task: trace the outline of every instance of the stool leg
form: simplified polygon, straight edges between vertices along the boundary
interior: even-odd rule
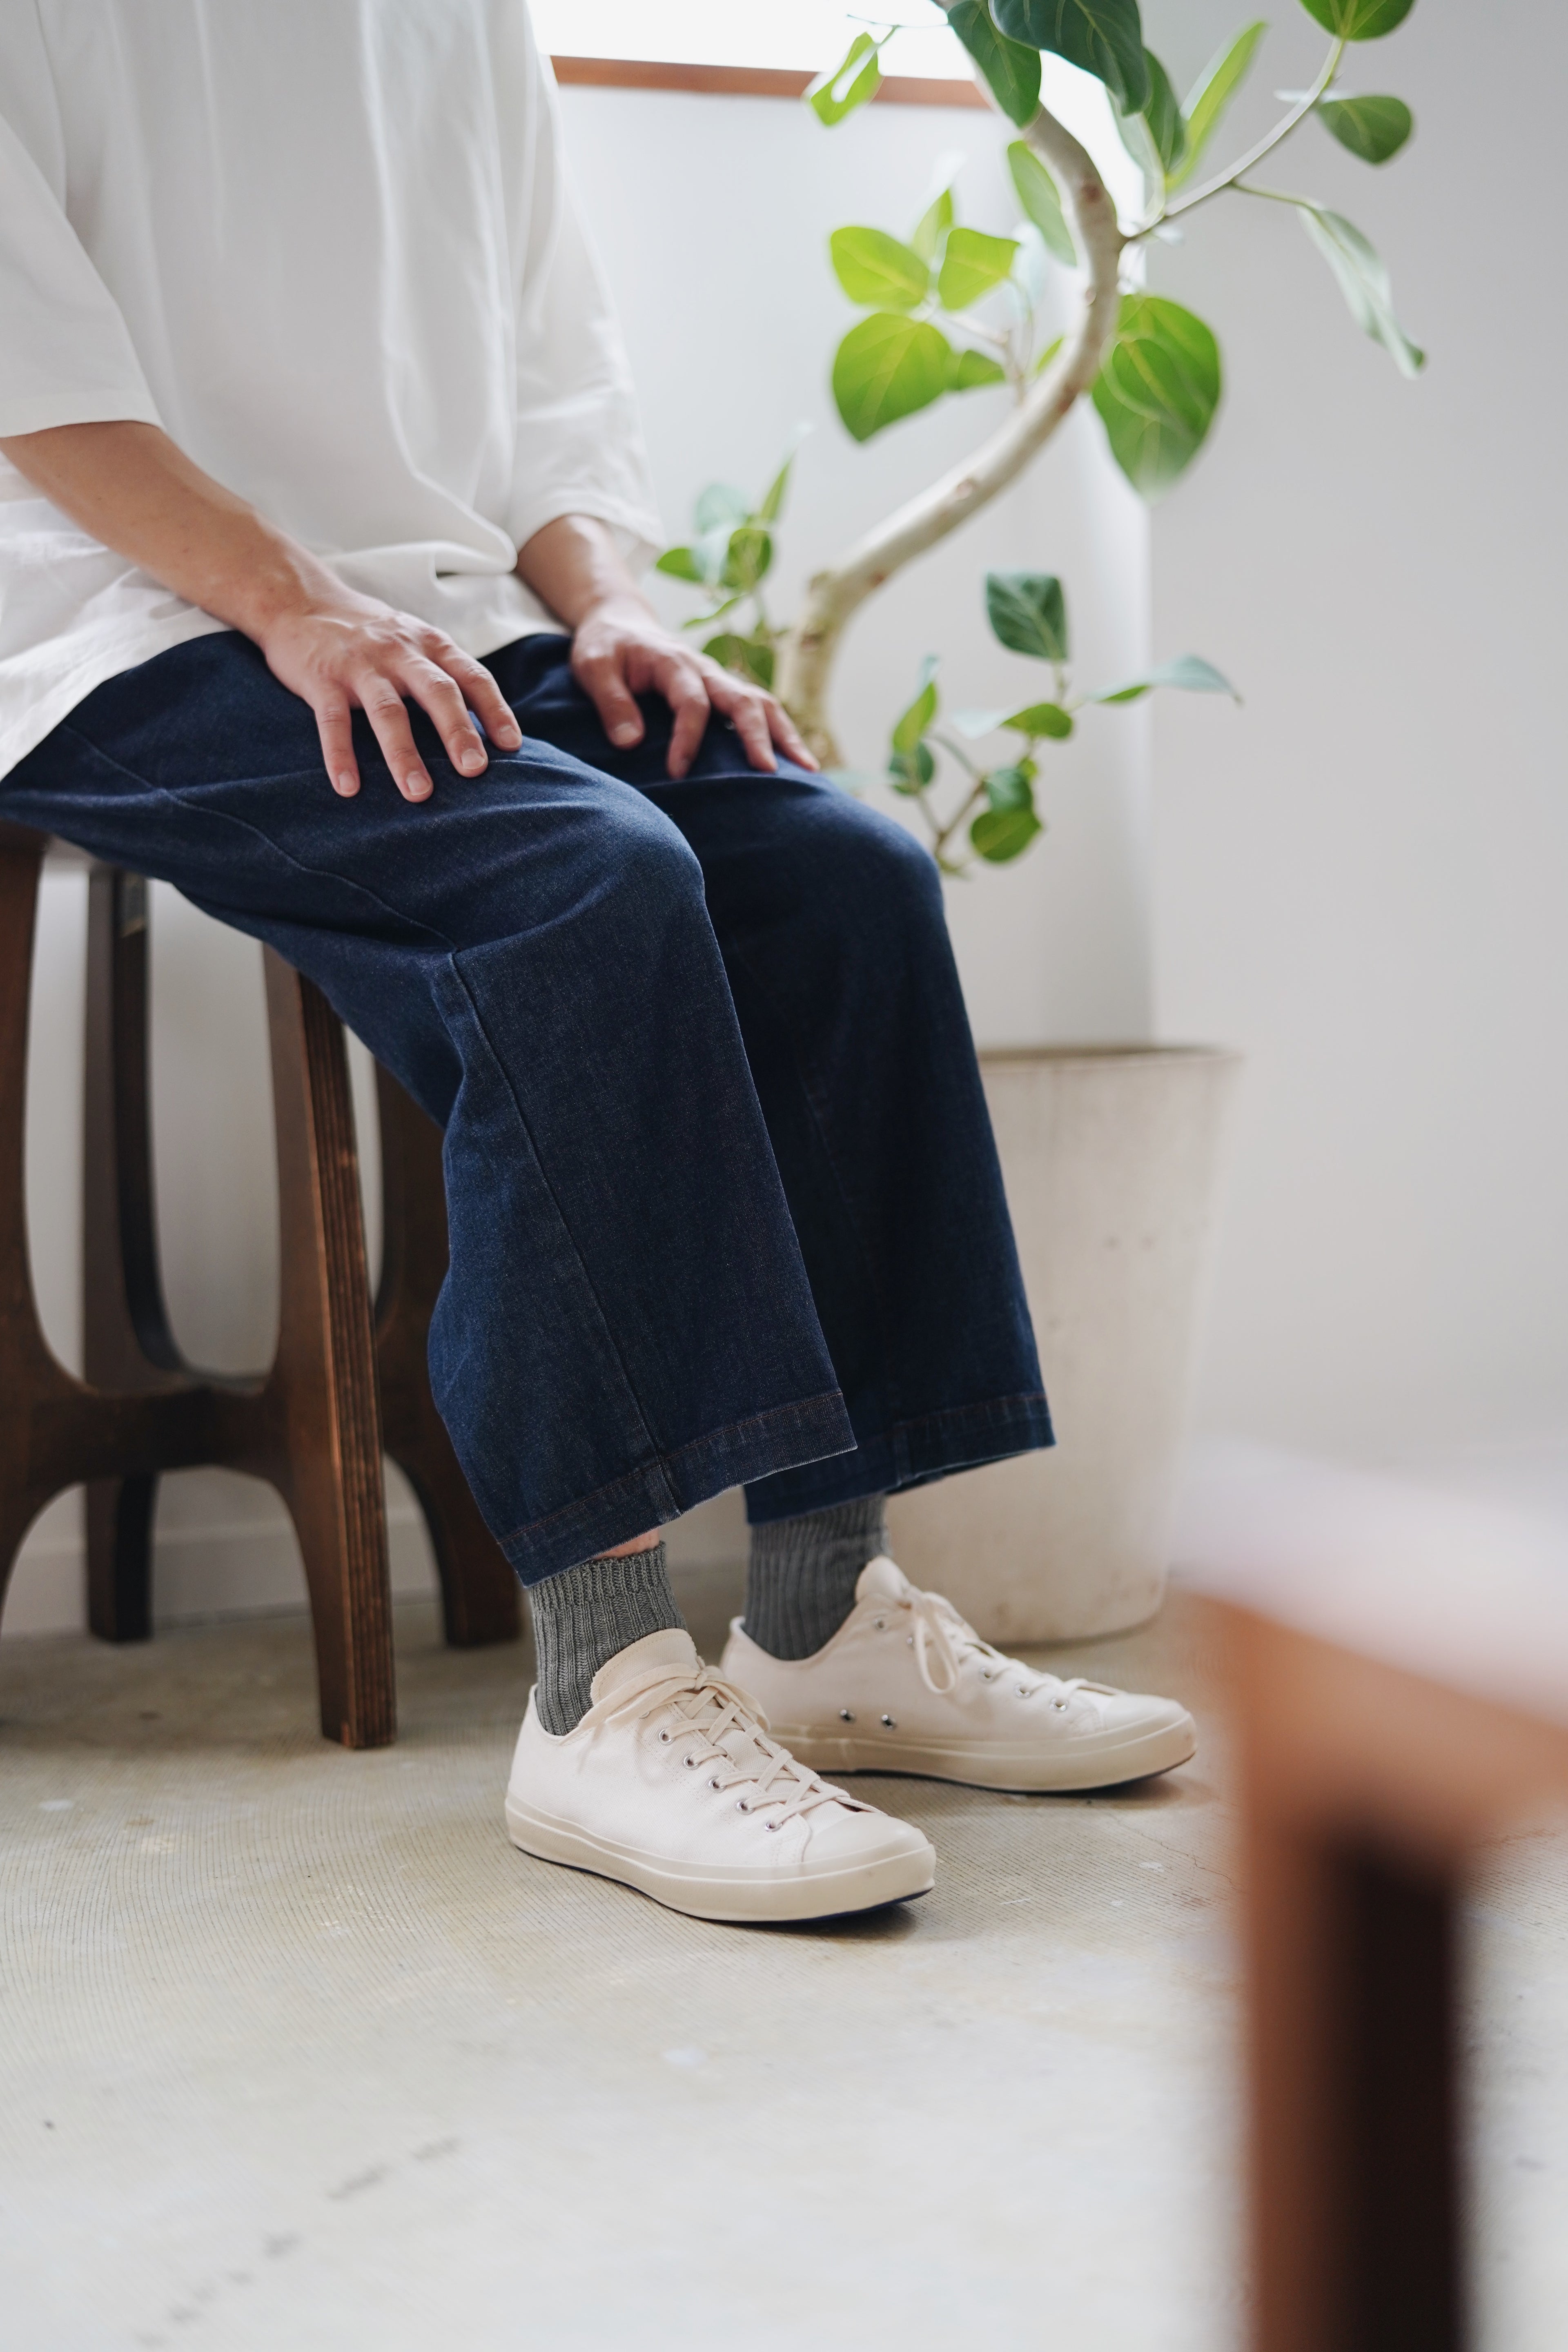
[[[38,1326],[31,1276],[26,1213],[25,1137],[28,1015],[38,876],[47,838],[21,828],[0,824],[0,1397],[5,1402],[0,1414],[0,1601],[22,1537],[47,1494],[37,1492],[30,1473],[30,1407],[36,1397],[58,1386],[59,1376]]]
[[[124,1392],[156,1388],[184,1369],[168,1325],[159,1268],[153,1173],[149,1078],[147,884],[141,877],[97,866],[89,878],[84,1118],[83,1252],[83,1362],[86,1380],[96,1388]],[[89,1627],[100,1638],[119,1642],[148,1639],[152,1631],[152,1530],[157,1487],[155,1475],[89,1482],[86,1489]]]
[[[395,1734],[395,1698],[381,1445],[372,1321],[347,1065],[341,1025],[320,992],[268,950],[266,959],[281,1211],[283,1285],[278,1358],[268,1382],[270,1458],[257,1464],[284,1495],[298,1530],[310,1596],[324,1735],[353,1748],[390,1744]]]
[[[518,1578],[484,1523],[430,1393],[427,1356],[430,1318],[447,1265],[448,1250],[440,1131],[390,1075],[377,1065],[377,1082],[383,1182],[383,1267],[376,1305],[377,1364],[385,1448],[409,1478],[426,1521],[440,1578],[446,1639],[453,1646],[475,1646],[518,1639],[522,1625]]]

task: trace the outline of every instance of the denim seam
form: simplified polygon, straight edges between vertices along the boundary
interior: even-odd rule
[[[522,1525],[497,1539],[502,1549],[527,1538],[538,1538],[558,1524],[601,1504],[642,1483],[650,1470],[658,1472],[668,1488],[668,1468],[689,1455],[770,1423],[797,1421],[837,1403],[844,1411],[842,1392],[837,1389],[773,1407],[722,1425],[655,1456],[652,1461],[626,1473],[621,1477],[539,1519]],[[669,1499],[673,1511],[676,1497],[670,1488]]]
[[[108,752],[80,730],[63,721],[59,732],[68,732],[107,766],[128,777],[150,793],[191,813],[231,825],[261,842],[298,873],[332,882],[357,892],[394,921],[419,929],[450,953],[456,953],[455,943],[433,926],[392,906],[378,893],[353,876],[306,863],[258,827],[226,809],[209,807],[191,795],[195,788],[162,786]],[[231,779],[232,782],[278,782],[280,772],[265,777]],[[307,779],[308,771],[282,772]]]
[[[478,1033],[510,1101],[579,1273],[599,1318],[605,1343],[616,1362],[651,1454],[651,1461],[635,1466],[629,1476],[644,1475],[648,1468],[657,1466],[662,1478],[662,1454],[599,1295],[540,1151],[509,1073],[488,1032],[479,1004],[454,952],[447,966],[468,1005]],[[668,1496],[673,1507],[673,1492]]]

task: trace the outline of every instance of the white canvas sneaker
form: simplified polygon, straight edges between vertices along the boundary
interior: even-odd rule
[[[879,1555],[862,1570],[850,1617],[821,1651],[801,1661],[780,1661],[758,1647],[734,1620],[720,1671],[757,1703],[795,1756],[824,1771],[909,1773],[1010,1791],[1063,1791],[1108,1786],[1170,1769],[1192,1758],[1196,1743],[1193,1719],[1177,1702],[1036,1671],[984,1643],[947,1600],[915,1588],[889,1559]]]
[[[688,1632],[669,1629],[646,1636],[606,1662],[591,1684],[591,1707],[573,1732],[554,1738],[539,1722],[532,1693],[518,1742],[506,1800],[506,1821],[513,1843],[531,1854],[615,1878],[683,1913],[735,1923],[800,1921],[862,1910],[924,1893],[933,1885],[935,1852],[921,1832],[827,1785],[771,1738],[756,1708],[700,1659]]]

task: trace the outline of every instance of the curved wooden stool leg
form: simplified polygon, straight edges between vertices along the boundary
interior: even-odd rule
[[[30,1405],[35,1395],[52,1391],[59,1376],[38,1324],[29,1259],[26,1208],[25,1130],[28,1016],[38,874],[47,837],[8,824],[0,824],[0,1398],[5,1401],[0,1414],[0,1601],[24,1534],[51,1490],[38,1487],[31,1457]]]
[[[294,1518],[310,1587],[324,1735],[354,1748],[389,1744],[395,1736],[395,1703],[389,1582],[373,1330],[346,1055],[339,1020],[316,989],[268,950],[265,955],[279,1163],[283,1280],[278,1356],[264,1393],[266,1437],[256,1454],[229,1455],[236,1466],[257,1468],[280,1490]]]
[[[517,1639],[522,1630],[519,1580],[484,1523],[430,1392],[427,1357],[429,1321],[447,1266],[448,1248],[440,1131],[388,1073],[376,1066],[383,1180],[383,1266],[376,1304],[375,1333],[384,1443],[410,1481],[426,1521],[440,1578],[446,1639],[453,1646],[475,1646]]]
[[[147,886],[142,877],[106,866],[94,866],[89,883],[82,1261],[83,1265],[83,1374],[91,1387],[123,1393],[160,1388],[186,1371],[169,1327],[163,1294],[156,1234],[149,1095]],[[89,1629],[100,1638],[120,1642],[149,1638],[152,1629],[152,1531],[158,1482],[155,1474],[92,1481],[87,1485],[88,1602]]]

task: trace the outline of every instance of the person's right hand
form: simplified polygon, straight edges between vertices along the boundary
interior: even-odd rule
[[[350,716],[355,707],[364,710],[399,792],[412,803],[430,797],[433,782],[415,744],[405,699],[417,704],[428,716],[458,772],[471,777],[483,772],[489,758],[470,711],[500,750],[515,751],[523,738],[516,720],[490,672],[436,627],[333,582],[252,627],[273,675],[310,706],[317,722],[328,775],[336,793],[350,797],[361,789]]]

